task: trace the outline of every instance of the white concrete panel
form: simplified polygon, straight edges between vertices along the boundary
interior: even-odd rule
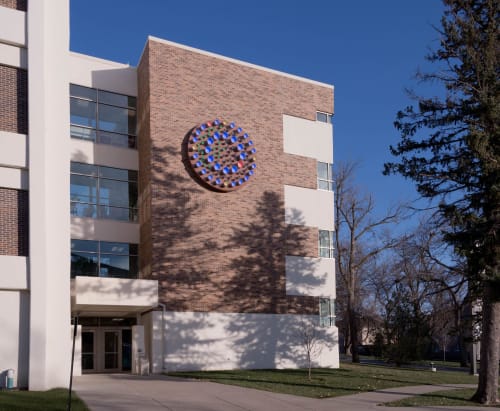
[[[137,77],[136,68],[127,65],[72,52],[70,54],[70,77],[69,82],[83,86],[97,88],[132,96],[137,96]]]
[[[0,43],[0,64],[24,69],[27,69],[27,53],[26,49],[17,46]]]
[[[286,291],[287,295],[313,296],[322,297],[328,297],[335,298],[335,266],[334,259],[322,258],[315,258],[292,256],[286,256]]]
[[[75,294],[73,311],[113,311],[143,311],[149,308],[154,307],[158,304],[158,281],[154,280],[89,277],[77,276],[74,281],[74,292]]]
[[[20,11],[10,8],[0,6],[0,42],[23,46],[26,46],[26,12]]]
[[[165,366],[168,371],[187,370],[255,369],[264,368],[293,368],[306,366],[306,353],[302,344],[303,330],[311,324],[318,324],[318,316],[265,314],[209,313],[179,312],[166,312],[166,323]],[[314,330],[321,352],[313,361],[315,366],[337,368],[339,364],[338,349],[338,336],[336,327],[320,327],[315,325]]]
[[[28,59],[29,137],[30,245],[30,346],[29,389],[34,390],[45,390],[56,387],[66,386],[69,379],[71,355],[71,345],[68,336],[68,326],[70,318],[70,275],[70,221],[69,174],[70,159],[69,154],[69,114],[68,60],[69,38],[69,2],[65,0],[39,0],[28,2]]]
[[[0,289],[25,290],[29,288],[28,277],[28,257],[18,256],[0,255],[0,266],[2,275],[0,275]]]
[[[3,131],[0,131],[0,166],[4,166],[22,168],[28,168],[28,140],[26,135]]]
[[[15,372],[15,380],[14,382],[16,387],[25,388],[28,386],[29,348],[29,294],[26,292],[0,290],[0,301],[2,308],[0,311],[0,322],[1,326],[0,339],[0,389],[5,388],[7,370],[12,368]]]
[[[139,243],[140,237],[140,226],[138,223],[126,222],[111,220],[104,220],[80,217],[71,217],[71,238],[76,239],[111,241],[135,243]]]
[[[102,165],[132,170],[138,170],[138,151],[136,150],[119,147],[103,144],[95,144],[95,143],[79,139],[71,138],[71,160],[84,163]]]
[[[284,152],[317,159],[319,161],[329,163],[333,163],[333,129],[331,124],[317,121],[313,121],[287,115],[283,115],[283,130]]]
[[[78,324],[77,330],[75,341],[75,351],[73,369],[73,376],[82,376],[82,371],[81,351],[82,345],[81,336],[82,326]],[[71,344],[73,344],[74,330],[74,325],[71,325],[70,330],[70,336]]]
[[[320,229],[334,231],[334,203],[333,192],[322,190],[315,190],[306,188],[284,185],[285,201],[285,220],[287,224],[302,225],[312,227],[316,227]]]
[[[146,344],[151,371],[154,374],[163,372],[163,348],[165,344],[164,341],[165,336],[162,336],[162,330],[165,330],[165,322],[162,318],[162,311],[152,311],[142,316],[142,323],[145,327],[146,339]]]
[[[0,187],[24,190],[28,190],[29,186],[28,171],[14,168],[10,168],[0,167]]]

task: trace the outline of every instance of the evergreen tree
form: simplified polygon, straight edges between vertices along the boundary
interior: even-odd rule
[[[445,7],[440,30],[440,46],[426,58],[438,67],[434,73],[419,73],[419,78],[424,81],[432,81],[444,86],[444,97],[416,97],[416,107],[409,107],[398,113],[395,126],[401,134],[399,145],[390,148],[393,155],[398,156],[398,161],[385,164],[384,174],[398,173],[414,181],[420,194],[425,197],[439,200],[439,211],[451,229],[446,232],[446,239],[467,261],[470,287],[476,290],[483,301],[480,375],[477,392],[472,399],[485,404],[497,403],[500,338],[500,275],[499,271],[500,249],[498,230],[500,223],[500,141],[499,68],[498,63],[500,2],[496,0],[443,0]]]

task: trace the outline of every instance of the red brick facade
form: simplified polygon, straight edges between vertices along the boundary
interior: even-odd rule
[[[28,192],[23,190],[0,188],[0,255],[28,256],[28,221]]]
[[[28,126],[28,105],[27,70],[0,65],[0,130],[23,134],[27,134]]]
[[[316,111],[333,112],[333,92],[329,88],[189,50],[149,40],[138,68],[138,108],[139,130],[141,233],[141,268],[144,276],[159,280],[160,300],[166,304],[168,310],[189,311],[284,313],[318,313],[318,299],[313,297],[287,297],[285,287],[285,254],[317,256],[317,229],[286,225],[283,200],[285,183],[316,189],[316,160],[283,153],[283,114],[314,120]],[[182,146],[188,132],[196,125],[216,118],[235,122],[250,134],[257,150],[257,173],[241,189],[228,193],[220,193],[206,189],[190,176],[183,161]]]
[[[0,0],[0,6],[15,9],[22,11],[27,11],[27,0]]]

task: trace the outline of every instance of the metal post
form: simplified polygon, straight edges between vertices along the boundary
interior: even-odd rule
[[[75,344],[77,332],[78,322],[78,313],[74,318],[74,330],[73,335],[72,350],[71,367],[70,376],[69,391],[68,398],[67,411],[71,411],[72,386],[73,378],[74,354],[75,356]]]

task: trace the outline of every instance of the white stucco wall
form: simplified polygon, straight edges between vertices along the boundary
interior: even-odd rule
[[[25,48],[20,47],[8,44],[0,43],[0,64],[9,66],[14,67],[26,69],[27,67],[27,53]]]
[[[71,160],[73,161],[91,164],[102,165],[119,168],[133,170],[138,170],[139,163],[137,150],[130,149],[103,144],[97,144],[87,141],[73,138],[70,140],[71,152]]]
[[[109,278],[78,276],[74,279],[75,301],[74,311],[97,311],[101,310],[106,311],[133,310],[137,311],[144,310],[156,306],[158,302],[158,280],[131,279]]]
[[[2,306],[0,310],[0,322],[1,326],[0,339],[0,388],[4,388],[7,369],[13,369],[15,372],[15,386],[25,388],[28,386],[29,330],[29,295],[26,291],[12,290],[0,290],[0,299]],[[3,273],[8,274],[8,273],[2,270]]]
[[[287,295],[313,296],[335,298],[335,268],[334,259],[324,258],[316,258],[293,256],[286,256],[286,291]]]
[[[126,65],[73,52],[69,55],[70,60],[69,67],[70,73],[69,82],[83,86],[97,88],[132,96],[137,96],[137,79],[136,68]]]
[[[97,219],[81,217],[71,217],[71,239],[80,239],[123,242],[139,243],[140,235],[140,227],[139,223],[102,219]]]
[[[284,152],[317,159],[319,161],[329,163],[333,163],[333,129],[331,124],[317,121],[313,121],[287,115],[283,115],[283,132]]]
[[[28,258],[23,256],[0,255],[0,289],[7,290],[28,290]],[[0,333],[1,331],[1,324],[0,326]]]
[[[301,344],[302,332],[311,322],[317,324],[318,316],[260,314],[198,313],[190,312],[166,312],[165,366],[168,371],[185,370],[255,369],[264,368],[289,368],[306,367],[306,354]],[[315,367],[339,367],[338,348],[338,335],[336,327],[315,327],[318,343],[323,348],[314,361]],[[161,338],[158,332],[153,345],[153,372],[160,372],[158,350],[161,345]],[[153,324],[161,324],[161,312],[157,311],[153,313]]]
[[[69,380],[71,353],[71,345],[68,336],[68,325],[70,321],[70,244],[69,153],[69,92],[67,71],[69,42],[69,2],[65,0],[38,0],[28,2],[28,50],[29,146],[30,262],[30,323],[29,388],[33,390],[44,390],[56,387],[66,386]]]
[[[0,42],[5,43],[22,46],[26,46],[26,12],[20,11],[10,8],[0,6]]]
[[[300,187],[284,185],[285,222],[288,224],[302,225],[312,227],[316,227],[320,229],[334,231],[334,206],[333,191],[316,190]]]
[[[0,131],[0,165],[11,167],[24,168],[28,168],[28,147],[27,136],[23,134],[19,134],[5,131]]]

